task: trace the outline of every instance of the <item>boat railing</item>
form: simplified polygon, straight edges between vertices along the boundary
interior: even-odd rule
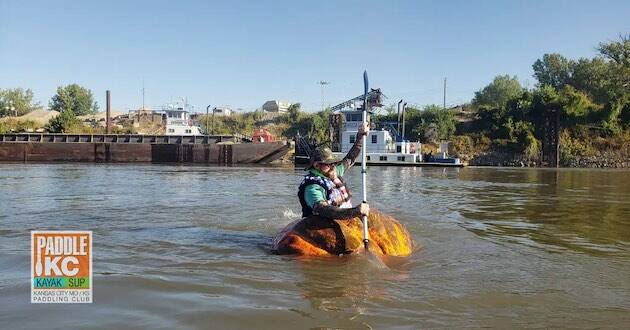
[[[6,134],[0,134],[0,143],[5,142],[20,142],[43,143],[107,143],[140,144],[144,143],[151,144],[212,144],[222,142],[232,142],[236,143],[243,142],[247,143],[252,141],[251,137],[240,134],[224,135],[155,135],[133,134],[74,134],[52,133],[10,133]]]

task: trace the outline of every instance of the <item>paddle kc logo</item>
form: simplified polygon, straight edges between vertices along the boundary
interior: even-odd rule
[[[92,303],[92,231],[31,231],[31,303]]]

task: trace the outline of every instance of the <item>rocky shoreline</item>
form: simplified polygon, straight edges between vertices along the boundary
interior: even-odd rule
[[[516,154],[501,152],[488,152],[475,155],[471,157],[460,157],[464,159],[468,158],[468,164],[472,166],[495,166],[518,167],[536,167],[541,165],[540,162],[528,159],[524,155],[520,154]]]
[[[527,157],[523,154],[517,154],[502,152],[487,152],[472,156],[462,155],[459,157],[468,161],[469,166],[494,166],[517,167],[543,167],[541,162]],[[599,156],[572,156],[569,158],[561,158],[561,167],[574,168],[630,168],[630,157],[625,157],[617,153],[611,152],[603,152]]]

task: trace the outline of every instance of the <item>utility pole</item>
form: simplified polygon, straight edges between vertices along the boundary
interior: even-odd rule
[[[206,135],[209,135],[209,125],[208,120],[209,122],[209,109],[211,106],[212,105],[208,105],[206,109],[206,116],[205,121],[206,131]]]
[[[325,86],[330,84],[330,82],[326,81],[319,81],[318,83],[321,87],[321,110],[324,111],[325,104],[324,93],[324,88]]]
[[[110,90],[106,90],[106,134],[111,134],[111,94]]]
[[[405,114],[406,110],[407,102],[404,102],[402,108],[402,140],[405,141]]]
[[[447,79],[445,76],[444,80],[443,95],[443,109],[446,109],[446,102],[447,86]]]
[[[215,112],[216,108],[215,106],[212,110],[212,131],[211,131],[214,136],[215,117]]]
[[[401,113],[401,104],[403,103],[403,99],[401,99],[397,104],[397,128],[396,126],[397,134],[401,137],[402,137],[401,130],[400,131]]]

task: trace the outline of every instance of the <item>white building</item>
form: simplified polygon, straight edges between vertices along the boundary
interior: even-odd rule
[[[265,112],[278,113],[284,113],[288,111],[288,109],[292,104],[290,103],[285,101],[271,100],[272,101],[268,101],[263,104],[262,108]]]
[[[215,107],[213,110],[213,114],[217,116],[225,116],[227,117],[232,115],[233,114],[233,110],[231,108],[227,107]]]

